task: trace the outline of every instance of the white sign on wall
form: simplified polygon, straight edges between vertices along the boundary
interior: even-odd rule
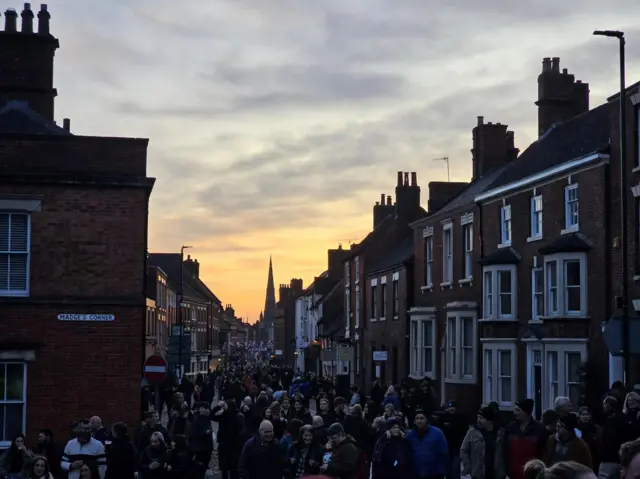
[[[373,354],[373,361],[387,361],[388,359],[388,352],[386,351],[374,351]]]
[[[82,314],[66,313],[62,313],[57,315],[57,319],[60,321],[85,321],[94,322],[115,321],[115,315],[111,314]]]

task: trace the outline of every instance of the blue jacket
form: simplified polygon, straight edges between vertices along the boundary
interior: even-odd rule
[[[402,404],[399,397],[394,394],[390,394],[392,395],[385,396],[383,402],[383,407],[387,405],[388,404],[392,404],[398,412],[402,411]]]
[[[416,430],[411,430],[406,436],[407,441],[410,443],[413,454],[413,466],[415,474],[418,478],[422,478],[434,476],[445,476],[448,469],[447,465],[448,461],[448,445],[443,432],[438,428],[433,426],[429,426],[426,432],[421,438]]]

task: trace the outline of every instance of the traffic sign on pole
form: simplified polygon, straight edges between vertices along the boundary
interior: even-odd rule
[[[144,366],[144,377],[151,383],[159,383],[165,380],[167,373],[167,363],[164,358],[158,355],[152,355],[146,359]]]
[[[622,316],[616,316],[611,318],[608,322],[603,325],[602,332],[604,342],[611,355],[616,356],[622,356],[624,351]],[[640,354],[640,317],[632,316],[629,319],[630,326],[629,330],[630,348],[629,353],[633,355]]]

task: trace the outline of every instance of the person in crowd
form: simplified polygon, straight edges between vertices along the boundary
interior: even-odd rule
[[[388,387],[388,388],[385,394],[383,402],[383,406],[386,406],[388,404],[392,404],[396,410],[400,411],[402,408],[402,404],[400,398],[396,392],[396,388],[392,385]]]
[[[279,402],[275,401],[271,403],[271,406],[267,409],[268,413],[265,415],[265,419],[267,419],[272,423],[274,430],[274,437],[279,441],[286,433],[286,429],[287,421],[281,414],[281,407]]]
[[[284,454],[286,455],[293,443],[299,440],[300,431],[303,424],[299,419],[293,419],[288,421],[286,427],[286,432],[280,441]]]
[[[83,420],[78,423],[76,431],[77,437],[71,440],[66,444],[61,461],[61,469],[69,473],[68,479],[79,479],[81,476],[81,470],[85,463],[95,463],[101,478],[104,479],[106,472],[106,453],[104,444],[91,436],[91,428],[89,420]]]
[[[621,446],[619,453],[622,470],[622,476],[626,479],[637,479],[640,475],[640,439],[636,439],[625,443]]]
[[[374,420],[378,415],[379,407],[375,402],[371,401],[367,401],[364,408],[363,412],[363,416],[365,420],[366,420],[368,424],[372,425]]]
[[[510,423],[506,429],[506,436],[508,451],[507,457],[508,463],[508,474],[511,479],[523,479],[524,473],[524,466],[528,461],[541,458],[546,444],[547,436],[544,426],[533,418],[532,415],[535,403],[533,399],[528,398],[516,402],[514,416],[515,420]]]
[[[438,478],[443,479],[448,471],[449,454],[448,445],[443,432],[435,426],[429,424],[426,412],[419,409],[415,411],[413,429],[406,435],[406,439],[409,443],[411,447],[411,455],[413,462],[413,472],[416,479]]]
[[[342,423],[347,415],[347,410],[348,402],[345,398],[338,396],[333,401],[333,409],[335,413],[337,418],[337,422]]]
[[[497,414],[495,407],[487,406],[480,409],[477,416],[477,423],[469,429],[463,441],[460,452],[463,475],[470,475],[472,479],[504,479],[507,475],[506,469],[507,461],[506,455],[507,451],[506,434],[504,428],[496,426]]]
[[[9,447],[0,457],[0,476],[9,479],[22,479],[24,470],[28,470],[35,457],[32,451],[27,448],[24,435],[18,434],[12,441]]]
[[[285,475],[286,479],[299,479],[304,476],[314,475],[318,475],[320,472],[319,468],[322,463],[322,459],[325,451],[324,445],[318,442],[314,434],[314,428],[310,425],[304,425],[300,428],[299,439],[292,444],[287,453],[286,470]]]
[[[182,435],[177,435],[171,443],[167,452],[166,460],[167,468],[167,479],[189,479],[195,477],[193,455],[189,449],[186,437]],[[221,476],[225,479],[227,479],[226,476]]]
[[[334,423],[327,430],[329,441],[326,446],[330,455],[327,461],[323,460],[323,464],[320,467],[321,474],[340,479],[358,479],[358,469],[360,458],[360,452],[353,438],[347,436],[342,425],[338,423]]]
[[[107,446],[107,467],[105,479],[134,479],[138,460],[136,450],[129,437],[127,425],[121,422],[113,424],[110,436],[112,439],[111,445]]]
[[[561,396],[557,396],[554,402],[554,408],[560,418],[564,417],[568,415],[573,414],[573,403],[569,397]],[[577,437],[581,438],[581,432],[577,427],[575,433]]]
[[[160,423],[158,411],[148,411],[143,414],[144,419],[141,427],[137,433],[135,443],[138,454],[142,453],[149,445],[151,436],[155,432],[160,432],[163,436],[165,443],[169,443],[169,431]]]
[[[351,397],[348,405],[352,407],[361,403],[361,397],[359,387],[354,385],[351,389]]]
[[[197,464],[200,470],[199,478],[203,479],[209,466],[213,450],[213,444],[212,429],[209,406],[206,402],[200,401],[193,406],[196,412],[193,420],[189,438],[189,443],[194,454],[194,460]]]
[[[578,429],[581,431],[582,435],[581,439],[586,443],[589,448],[593,463],[594,471],[598,471],[600,463],[600,451],[602,447],[602,429],[594,420],[590,410],[587,406],[581,406],[578,411]]]
[[[284,456],[279,442],[274,436],[274,428],[272,423],[268,420],[264,420],[259,427],[258,435],[248,440],[244,445],[241,452],[237,469],[241,479],[281,479],[284,474]]]
[[[372,467],[372,479],[385,479],[408,478],[413,476],[413,452],[411,443],[404,437],[403,426],[398,419],[391,419],[387,421],[387,428],[388,434],[384,435],[376,444],[373,454]]]
[[[139,473],[141,479],[165,479],[167,476],[167,447],[163,435],[158,432],[154,432],[150,439],[150,445],[142,452],[139,464]]]
[[[621,468],[619,453],[621,445],[629,440],[628,425],[627,419],[621,411],[620,402],[613,396],[607,396],[603,401],[603,408],[604,418],[601,424],[602,430],[602,446],[600,450],[600,465],[598,471],[598,475],[600,479],[619,479]]]
[[[83,463],[80,467],[79,472],[79,479],[98,479],[102,478],[100,470],[100,466],[96,462],[92,460],[87,460],[89,461]]]
[[[61,468],[60,464],[61,456],[61,452],[55,440],[53,432],[49,429],[41,429],[38,434],[38,438],[37,443],[32,450],[35,455],[42,456],[47,459],[48,470],[55,479],[61,474]]]
[[[319,402],[320,409],[318,415],[323,419],[323,423],[328,427],[338,421],[338,417],[334,410],[330,408],[329,398],[323,397]]]
[[[579,463],[593,469],[593,463],[588,446],[575,434],[578,424],[576,416],[572,414],[559,417],[557,424],[556,434],[549,437],[542,459],[547,466],[562,462],[571,461]]]
[[[312,421],[312,425],[315,439],[321,444],[324,445],[327,443],[328,439],[327,432],[327,428],[322,417],[320,416],[314,416]]]
[[[548,467],[540,460],[536,459],[528,462],[525,466],[524,471],[524,479],[597,479],[592,470],[586,466],[575,462],[561,462]]]
[[[441,415],[439,422],[439,426],[445,435],[450,453],[450,461],[447,476],[450,479],[460,479],[460,449],[469,426],[463,415],[458,413],[456,401],[450,401],[446,404],[445,413]]]
[[[101,418],[97,416],[90,417],[90,422],[91,434],[93,438],[99,441],[104,444],[112,440],[108,430],[103,426]]]
[[[552,435],[556,433],[557,422],[559,418],[558,413],[552,409],[548,409],[543,412],[541,420],[542,423],[545,428],[545,432],[546,436],[545,441],[546,446],[546,440]]]
[[[219,467],[222,479],[237,479],[237,466],[246,432],[245,427],[246,421],[242,414],[237,412],[235,403],[232,399],[225,401],[220,401],[217,407],[213,409],[211,416],[212,420],[218,423],[218,455]]]
[[[628,393],[624,400],[623,412],[628,424],[628,437],[634,439],[640,437],[640,394],[634,391]]]
[[[46,457],[42,456],[35,456],[32,462],[27,466],[23,472],[23,475],[21,479],[55,479],[50,470],[50,465]]]
[[[295,399],[293,405],[293,410],[290,418],[300,419],[305,425],[312,425],[313,419],[309,411],[305,408],[303,399]]]
[[[347,435],[353,437],[361,450],[366,454],[368,458],[372,457],[374,445],[371,440],[371,428],[363,418],[363,412],[360,404],[356,404],[351,409],[350,414],[343,419],[342,424]]]
[[[191,433],[191,427],[193,419],[193,415],[189,406],[184,402],[179,409],[175,408],[171,410],[170,419],[169,436],[172,440],[178,434],[190,437]],[[164,441],[165,445],[166,441]]]
[[[290,398],[285,395],[279,400],[280,402],[280,414],[285,420],[289,420],[292,418],[293,412],[293,411],[291,407],[291,402]]]

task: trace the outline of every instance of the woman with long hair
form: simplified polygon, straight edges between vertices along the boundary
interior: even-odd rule
[[[50,471],[50,466],[48,461],[46,457],[42,456],[36,456],[31,464],[27,467],[23,473],[23,479],[54,479],[54,477]]]
[[[559,462],[548,468],[541,460],[536,459],[527,462],[524,468],[524,479],[598,479],[592,469],[584,465],[571,461]]]
[[[163,479],[167,476],[166,465],[167,450],[164,436],[159,432],[155,432],[151,435],[150,444],[142,453],[139,464],[139,472],[141,479]]]
[[[99,469],[97,463],[93,461],[89,461],[84,463],[81,467],[79,473],[80,471],[80,479],[100,479],[100,474]]]
[[[15,437],[10,446],[0,457],[0,477],[4,477],[7,479],[20,479],[24,470],[28,469],[35,456],[26,446],[25,441],[25,437],[22,433]]]

